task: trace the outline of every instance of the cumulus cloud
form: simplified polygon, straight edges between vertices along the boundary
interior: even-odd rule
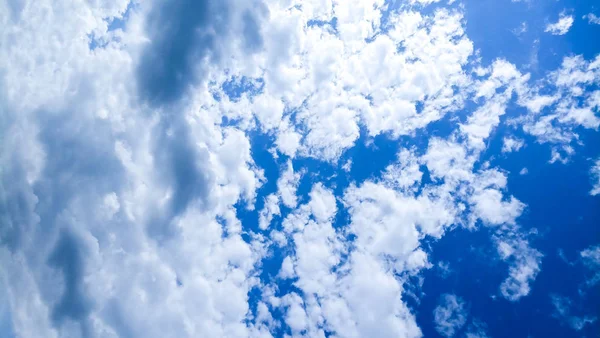
[[[294,292],[269,299],[270,305],[284,308],[286,315],[285,321],[296,334],[306,329],[308,336],[319,336],[326,330],[342,336],[368,336],[376,333],[386,337],[404,336],[409,337],[417,337],[421,335],[413,316],[401,300],[402,282],[387,271],[375,253],[361,249],[348,251],[343,235],[333,228],[332,221],[337,211],[335,199],[331,191],[316,183],[312,189],[309,201],[299,207],[283,221],[284,232],[292,238],[295,255],[285,259],[279,274],[281,278],[296,277],[295,286],[302,290],[304,297],[300,299]],[[416,268],[419,261],[415,256],[416,261],[410,264]],[[410,260],[410,256],[402,260]]]
[[[434,311],[434,318],[436,331],[441,335],[447,337],[451,337],[466,324],[468,314],[463,300],[459,297],[453,294],[445,294],[442,295],[438,304]]]
[[[171,326],[175,335],[246,335],[261,328],[240,324],[248,313],[247,297],[258,249],[241,239],[239,223],[231,209],[239,199],[252,200],[262,174],[254,166],[246,136],[230,128],[220,128],[209,121],[221,118],[204,107],[202,116],[193,116],[194,103],[175,102],[181,98],[165,87],[159,91],[132,84],[139,74],[133,62],[138,52],[145,55],[143,13],[148,7],[132,10],[123,28],[107,33],[107,20],[123,16],[129,2],[116,1],[101,4],[82,3],[47,15],[25,5],[21,20],[10,24],[29,28],[21,29],[19,51],[28,50],[30,57],[47,59],[31,70],[38,74],[36,82],[20,77],[27,65],[18,62],[19,54],[3,50],[1,62],[14,64],[11,71],[3,75],[3,81],[22,92],[25,99],[46,85],[48,90],[23,104],[4,86],[2,133],[8,142],[2,146],[2,207],[3,279],[7,281],[13,328],[17,335],[27,337],[95,336],[116,337],[159,334],[161,327]],[[187,79],[179,80],[165,63],[161,80],[174,80],[173,87],[179,91]],[[85,34],[107,35],[108,43],[91,50]],[[146,95],[166,102],[148,107],[134,99]],[[61,44],[48,48],[49,36],[62,36]],[[164,38],[150,35],[155,43],[167,43]],[[39,25],[49,28],[42,34],[34,28]],[[192,303],[202,298],[204,307]],[[151,109],[161,110],[157,119]],[[77,61],[71,61],[70,55],[77,55]],[[179,20],[173,16],[168,24]],[[58,85],[47,86],[49,80]],[[183,14],[181,10],[167,13]]]
[[[545,32],[549,32],[553,35],[563,35],[567,33],[571,27],[574,21],[574,16],[568,15],[564,12],[561,13],[557,22],[548,24],[545,28]]]

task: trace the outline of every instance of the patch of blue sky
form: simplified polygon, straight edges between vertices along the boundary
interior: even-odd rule
[[[316,26],[319,27],[329,26],[332,30],[333,32],[337,34],[337,17],[333,17],[332,19],[328,21],[322,20],[310,20],[307,22],[307,26],[310,27]]]
[[[133,10],[134,10],[139,7],[139,4],[134,2],[135,1],[130,1],[127,6],[125,11],[119,16],[113,17],[108,20],[109,25],[108,26],[108,31],[113,31],[119,29],[124,29],[125,25],[129,18]]]
[[[597,37],[600,32],[600,25],[589,25],[581,16],[593,11],[594,5],[592,1],[524,1],[516,2],[485,0],[463,0],[465,10],[466,32],[478,50],[484,64],[488,64],[498,58],[503,58],[514,64],[520,69],[526,69],[531,72],[534,79],[545,75],[547,71],[559,67],[564,56],[572,54],[582,54],[587,60],[598,54],[599,44]],[[564,10],[566,14],[574,16],[574,24],[566,35],[554,35],[544,32],[546,25],[557,21],[559,16]]]
[[[239,77],[234,76],[230,79],[226,81],[222,84],[222,88],[224,92],[229,98],[230,100],[235,101],[239,100],[244,93],[249,97],[251,97],[259,94],[262,92],[264,85],[264,80],[261,78],[252,79],[245,76]]]

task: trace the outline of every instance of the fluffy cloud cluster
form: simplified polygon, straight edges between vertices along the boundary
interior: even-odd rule
[[[195,56],[210,52],[177,49],[182,64],[167,64],[172,57],[161,53],[204,37],[184,37],[179,30],[190,30],[175,23],[182,16],[181,9],[158,1],[147,14],[134,3],[117,1],[104,3],[25,4],[14,16],[2,9],[2,46],[13,45],[1,50],[2,73],[2,150],[1,154],[2,268],[13,330],[22,337],[105,337],[154,336],[167,326],[173,336],[250,336],[262,328],[243,324],[248,312],[248,292],[254,283],[253,272],[260,255],[260,240],[243,241],[241,223],[235,216],[234,204],[241,200],[251,206],[263,176],[251,157],[249,138],[238,129],[220,125],[221,115],[198,104],[211,96],[203,83],[195,95],[186,95],[187,87],[206,82],[201,73],[189,79],[175,78],[170,67],[189,74]],[[210,34],[217,23],[194,18],[184,23]],[[154,87],[158,81],[173,82],[173,93]],[[124,28],[111,29],[112,22],[128,20]],[[165,28],[156,36],[152,24]],[[173,41],[172,34],[191,41]],[[148,75],[150,80],[133,81]]]
[[[498,287],[509,301],[526,296],[540,268],[541,256],[518,231],[518,219],[527,206],[507,191],[507,173],[480,159],[513,98],[532,114],[514,118],[511,125],[555,146],[558,156],[565,155],[578,127],[598,129],[600,93],[589,89],[598,84],[600,61],[571,56],[541,84],[529,84],[529,77],[504,59],[482,66],[465,31],[462,10],[437,8],[425,15],[417,10],[438,1],[416,0],[391,10],[383,0],[361,1],[138,1],[115,0],[100,2],[1,2],[0,7],[0,238],[0,322],[21,337],[199,337],[269,337],[280,331],[293,336],[388,337],[420,337],[415,315],[402,298],[410,278],[433,266],[423,240],[437,240],[457,226],[492,228],[500,257],[508,263],[508,278]],[[369,179],[337,189],[315,179],[306,199],[299,195],[301,178],[312,175],[301,164],[306,158],[337,168],[339,159],[364,135],[368,139],[383,135],[393,140],[422,135],[430,124],[448,117],[457,118],[449,135],[428,138],[425,148],[402,147],[392,163]],[[448,336],[465,324],[462,301],[447,295],[436,316],[441,333]],[[267,177],[253,151],[251,139],[257,135],[271,140],[270,153],[279,165],[279,177]],[[276,252],[285,256],[276,277],[264,278],[263,264]],[[524,147],[521,139],[505,138],[505,153]],[[251,211],[260,203],[256,228],[238,210]],[[277,182],[275,192],[260,195],[260,189],[269,181]],[[485,336],[484,328],[474,322],[468,334]],[[344,171],[367,160],[358,158],[345,162]],[[466,116],[453,115],[464,108]]]

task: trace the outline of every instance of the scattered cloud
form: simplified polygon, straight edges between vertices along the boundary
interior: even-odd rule
[[[600,24],[600,17],[597,16],[593,13],[588,13],[581,18],[586,19],[587,19],[589,24]]]
[[[486,338],[490,337],[487,331],[488,331],[487,326],[485,323],[478,319],[474,319],[467,327],[467,331],[465,335],[466,338]]]
[[[554,294],[550,296],[552,303],[554,307],[554,311],[553,316],[559,319],[563,323],[567,325],[574,330],[581,331],[586,325],[595,323],[598,318],[590,316],[579,317],[571,315],[572,303],[571,299]]]
[[[500,287],[500,291],[503,297],[511,301],[517,301],[523,297],[528,295],[531,290],[531,283],[534,281],[541,269],[540,266],[543,255],[535,249],[531,248],[526,240],[521,238],[514,238],[514,235],[500,235],[497,239],[497,249],[501,259],[509,263],[509,275],[503,282]]]
[[[525,145],[524,140],[517,138],[510,137],[506,137],[503,139],[503,143],[502,152],[504,153],[508,153],[518,151]]]
[[[527,32],[528,30],[528,26],[526,22],[522,22],[520,26],[517,28],[512,29],[513,34],[517,35],[515,36],[520,36]]]
[[[545,32],[549,32],[553,35],[563,35],[567,33],[571,27],[574,21],[574,16],[568,15],[564,12],[561,13],[557,22],[548,24],[545,28]]]
[[[437,307],[434,310],[434,318],[436,331],[441,335],[447,337],[452,337],[465,325],[468,315],[464,301],[459,297],[453,294],[443,294],[441,297]]]
[[[541,253],[532,247],[516,225],[527,205],[509,193],[507,173],[482,157],[512,103],[527,108],[527,114],[510,119],[540,143],[551,143],[553,160],[563,162],[576,152],[577,128],[598,129],[600,96],[590,89],[598,85],[600,58],[566,57],[559,69],[535,82],[504,58],[483,65],[465,29],[464,7],[445,8],[435,0],[416,0],[393,9],[383,0],[348,2],[196,1],[132,1],[77,2],[67,5],[44,0],[37,6],[9,4],[9,11],[0,11],[6,33],[0,34],[0,184],[0,330],[8,312],[11,332],[24,337],[157,337],[166,326],[174,337],[272,337],[283,331],[292,335],[356,337],[421,337],[415,314],[404,300],[411,279],[432,266],[428,244],[460,226],[491,228],[499,255],[508,265],[508,276],[500,286],[502,295],[513,302],[527,295],[541,267]],[[365,179],[334,186],[320,175],[336,167],[350,173],[371,159],[350,156],[363,136],[367,145],[380,138],[399,144],[395,158]],[[446,293],[434,311],[437,331],[447,337],[457,334],[467,323],[466,301]],[[464,110],[464,119],[454,120],[448,135],[423,132],[433,123],[458,116]],[[597,249],[582,250],[581,259],[594,274],[591,284],[597,283]],[[548,31],[565,35],[574,19],[563,15]],[[475,320],[466,329],[467,337],[487,337],[485,324]],[[519,151],[525,145],[521,138],[504,137],[503,152]],[[449,263],[439,262],[436,267],[444,277],[450,272]],[[592,177],[600,176],[599,162],[592,168]],[[436,2],[434,11],[416,11]],[[422,145],[414,146],[404,140],[422,140]],[[263,148],[270,151],[267,159],[261,158]]]
[[[595,161],[595,162],[591,169],[590,168],[590,173],[592,181],[592,189],[589,193],[593,196],[600,194],[600,158]]]
[[[588,285],[594,285],[600,281],[600,246],[592,246],[580,252],[580,255],[584,265],[592,274],[593,276],[587,281]]]

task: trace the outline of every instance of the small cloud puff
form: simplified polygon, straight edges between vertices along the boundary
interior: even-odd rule
[[[588,285],[592,286],[600,281],[600,244],[586,249],[580,252],[581,259],[585,267],[593,273],[593,276],[587,282]]]
[[[595,196],[600,194],[600,158],[598,158],[595,162],[590,171],[590,172],[593,182],[592,190],[590,192],[591,196]]]
[[[563,35],[567,33],[571,27],[574,21],[573,16],[567,15],[564,12],[559,15],[559,20],[555,23],[548,24],[545,29],[545,32],[549,32],[553,35]]]
[[[503,140],[503,144],[502,151],[503,153],[507,153],[514,152],[518,151],[525,145],[524,140],[517,138],[509,137],[505,137]]]

